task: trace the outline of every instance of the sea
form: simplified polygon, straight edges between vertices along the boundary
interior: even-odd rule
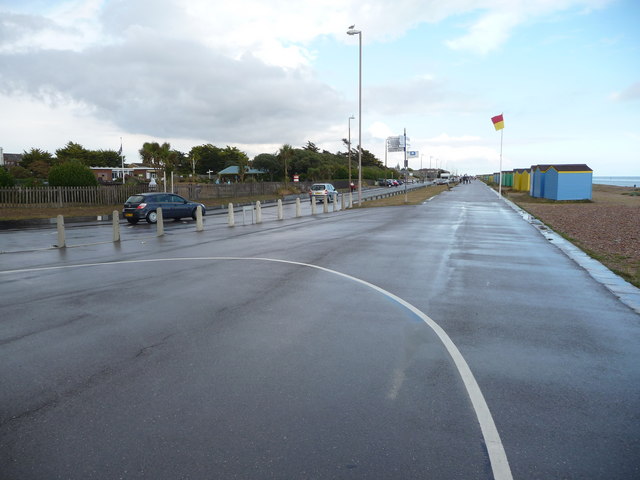
[[[640,176],[592,176],[592,183],[594,184],[613,185],[617,186],[634,187],[640,187]]]

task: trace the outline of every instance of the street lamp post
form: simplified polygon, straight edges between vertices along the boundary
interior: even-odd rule
[[[358,35],[359,39],[359,102],[358,129],[359,133],[358,142],[358,207],[360,207],[362,199],[362,139],[361,135],[362,119],[362,32],[359,30],[355,30],[355,25],[352,25],[347,32],[348,35]]]
[[[348,119],[348,166],[349,188],[349,207],[352,208],[352,190],[351,186],[352,182],[351,177],[352,179],[351,172],[351,131],[350,124],[351,120],[356,118],[352,114]]]

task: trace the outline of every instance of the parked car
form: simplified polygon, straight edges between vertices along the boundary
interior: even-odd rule
[[[338,192],[332,184],[328,183],[318,183],[312,185],[309,194],[311,203],[315,200],[317,202],[324,202],[324,198],[326,197],[328,202],[332,202],[336,201],[338,196]]]
[[[130,196],[124,204],[123,213],[126,220],[131,224],[135,224],[144,219],[147,223],[154,224],[157,222],[157,209],[162,208],[163,219],[170,218],[177,220],[186,217],[192,217],[195,221],[197,207],[201,205],[203,217],[206,213],[206,209],[203,204],[192,202],[176,194],[159,192],[157,193],[143,193]]]

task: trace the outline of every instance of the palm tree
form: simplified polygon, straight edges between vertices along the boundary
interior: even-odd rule
[[[171,173],[175,167],[178,157],[177,152],[171,150],[170,144],[166,142],[161,145],[157,142],[145,142],[139,152],[144,164],[150,165],[155,169],[158,180],[162,182],[166,173]]]
[[[294,154],[294,148],[289,144],[284,144],[280,149],[277,154],[278,158],[284,163],[284,176],[285,186],[287,185],[288,179],[288,161],[292,159]]]

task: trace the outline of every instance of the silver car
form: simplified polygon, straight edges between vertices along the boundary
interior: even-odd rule
[[[315,201],[318,202],[324,202],[325,196],[328,202],[333,202],[337,200],[338,196],[338,192],[332,184],[328,183],[318,183],[312,185],[309,193],[311,202]]]

